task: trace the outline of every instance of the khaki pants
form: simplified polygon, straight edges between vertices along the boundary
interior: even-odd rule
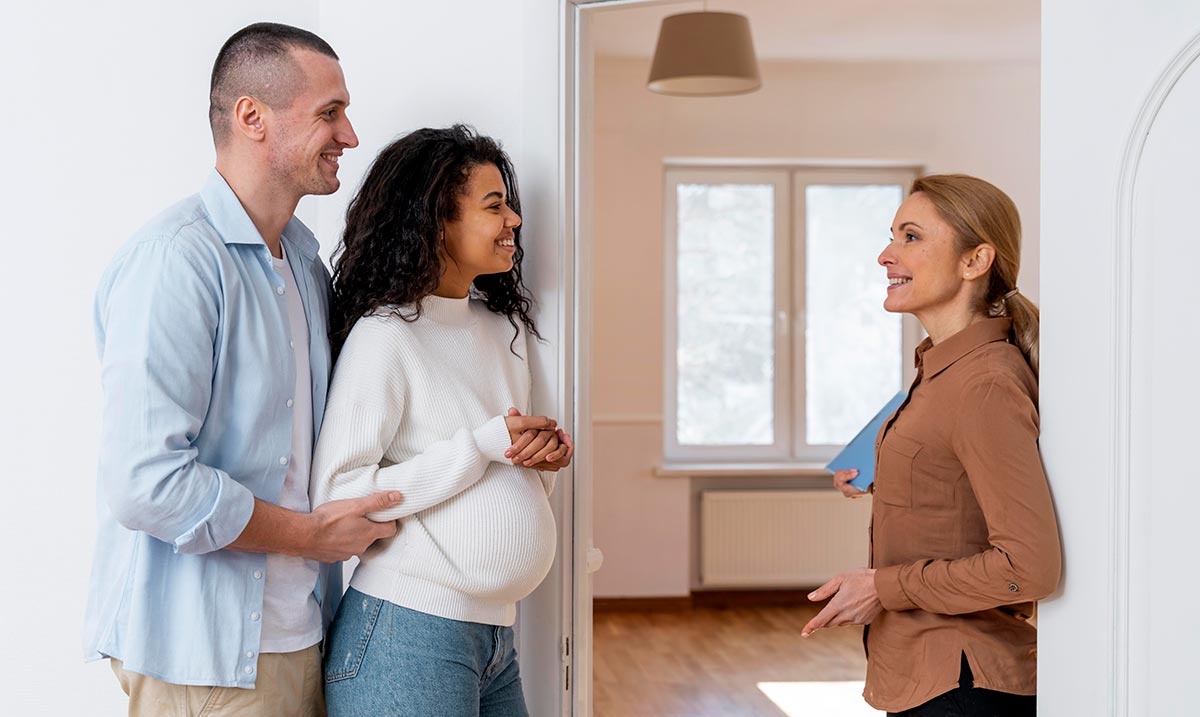
[[[249,717],[325,717],[326,712],[323,693],[323,676],[319,646],[315,645],[307,649],[289,653],[268,653],[259,655],[256,689],[181,685],[164,682],[148,676],[124,670],[121,660],[111,659],[111,666],[129,700],[129,717],[222,717],[235,715]]]

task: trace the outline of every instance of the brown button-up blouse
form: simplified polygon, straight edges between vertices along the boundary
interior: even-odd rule
[[[865,637],[868,665],[864,697],[874,708],[895,712],[910,709],[957,687],[963,653],[968,661],[977,687],[1024,695],[1036,694],[1036,628],[1029,623],[1037,600],[1056,589],[1061,569],[1061,552],[1055,516],[1038,448],[1038,381],[1018,348],[1009,342],[1010,318],[980,320],[935,346],[928,339],[916,349],[917,377],[903,405],[885,423],[876,444],[876,465],[871,532],[871,566],[877,569],[875,583],[884,611],[868,626]]]

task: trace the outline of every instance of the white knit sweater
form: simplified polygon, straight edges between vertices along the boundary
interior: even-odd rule
[[[403,496],[398,507],[369,516],[378,521],[400,519],[399,533],[368,548],[350,583],[360,591],[410,609],[455,620],[506,626],[515,623],[515,602],[532,592],[546,575],[556,554],[556,529],[547,498],[553,487],[553,475],[514,466],[502,455],[511,443],[503,416],[510,405],[528,415],[531,389],[524,330],[513,345],[520,358],[509,350],[515,333],[507,318],[491,312],[478,300],[431,297],[424,298],[421,318],[411,323],[394,316],[371,316],[356,322],[338,358],[314,459],[311,494],[315,506],[332,500],[364,496],[380,490],[398,490]]]

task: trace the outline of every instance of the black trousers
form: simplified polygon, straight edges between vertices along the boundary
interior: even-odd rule
[[[888,713],[889,717],[1036,717],[1036,696],[1018,695],[974,687],[972,672],[964,654],[962,660],[959,687],[911,709],[896,713]]]

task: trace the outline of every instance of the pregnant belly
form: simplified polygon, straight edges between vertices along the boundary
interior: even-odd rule
[[[457,496],[418,515],[426,532],[460,583],[457,588],[474,595],[517,600],[526,596],[538,586],[549,570],[555,556],[557,531],[552,513],[540,479],[535,471],[494,464],[481,480]]]

